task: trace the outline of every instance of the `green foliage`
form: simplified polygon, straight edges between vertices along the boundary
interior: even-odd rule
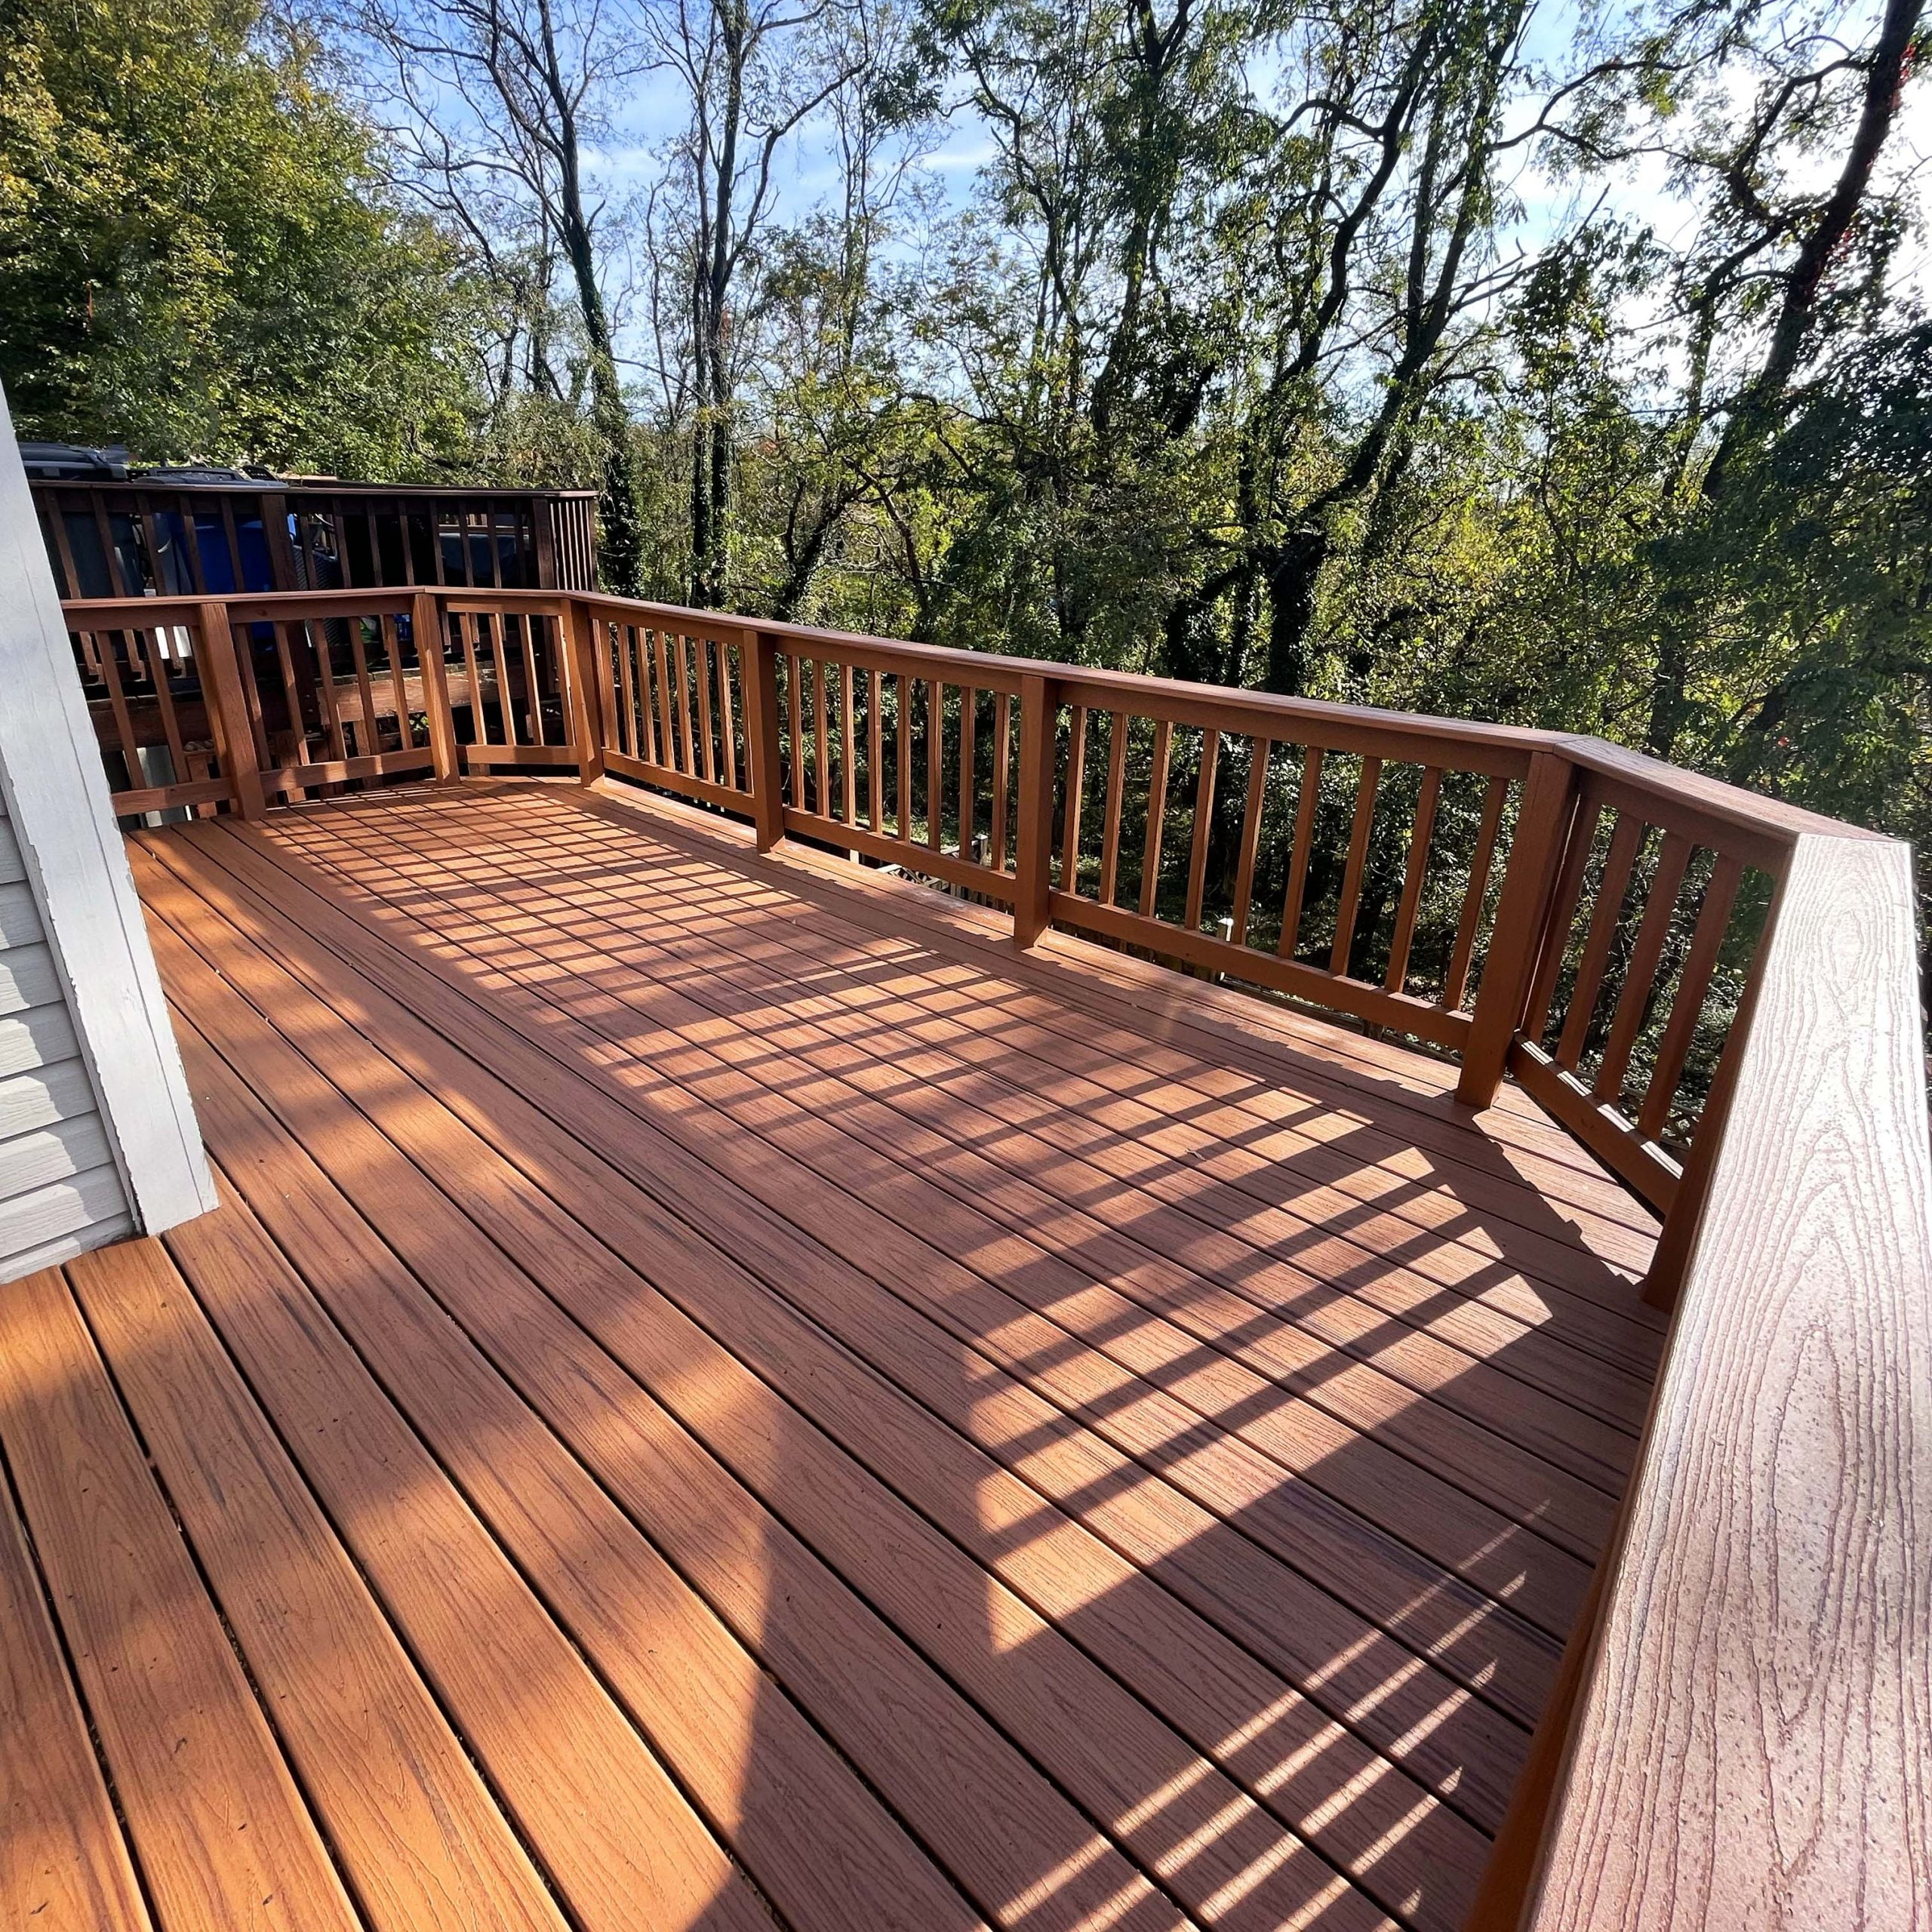
[[[244,459],[367,476],[417,475],[464,448],[474,407],[472,290],[451,245],[424,221],[401,216],[376,194],[368,131],[317,83],[312,51],[300,38],[272,30],[244,0],[9,0],[0,10],[0,369],[23,431],[92,441],[124,441],[142,459]]]

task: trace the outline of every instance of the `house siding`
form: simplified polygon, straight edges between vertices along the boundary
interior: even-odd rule
[[[58,962],[29,884],[12,826],[0,803],[0,1282],[134,1232],[134,1219],[92,1079],[82,1054]]]

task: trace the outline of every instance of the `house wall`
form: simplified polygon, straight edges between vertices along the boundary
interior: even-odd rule
[[[214,1194],[143,921],[5,401],[0,394],[0,1282],[134,1232],[156,1232],[213,1207]]]
[[[134,1217],[92,1079],[73,1026],[56,955],[39,915],[11,820],[0,811],[0,1281],[134,1232]]]

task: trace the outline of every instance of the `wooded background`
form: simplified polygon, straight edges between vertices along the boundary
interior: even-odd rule
[[[238,0],[0,0],[0,368],[23,435],[126,444],[137,460],[245,460],[368,478],[596,485],[605,587],[914,638],[1298,693],[1593,731],[1910,837],[1926,821],[1932,334],[1918,303],[1918,0],[1842,7],[1676,0],[1657,8],[1538,8],[1520,0],[354,0],[314,14]]]

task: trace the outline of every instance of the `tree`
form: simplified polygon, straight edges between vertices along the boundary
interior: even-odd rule
[[[600,462],[599,573],[608,589],[636,594],[645,576],[641,465],[619,368],[616,322],[605,289],[604,205],[586,177],[585,144],[606,128],[612,95],[638,72],[641,57],[630,21],[599,0],[359,0],[349,26],[377,64],[364,67],[371,100],[386,121],[396,180],[442,219],[460,227],[500,287],[518,285],[531,386],[537,394],[563,392],[549,353],[555,275],[564,276],[581,340]]]
[[[417,476],[462,457],[474,414],[478,291],[445,236],[383,198],[366,129],[319,85],[314,45],[227,0],[70,0],[58,8],[11,0],[0,8],[0,368],[24,432],[93,442],[125,442],[139,458],[247,460],[369,475]]]

